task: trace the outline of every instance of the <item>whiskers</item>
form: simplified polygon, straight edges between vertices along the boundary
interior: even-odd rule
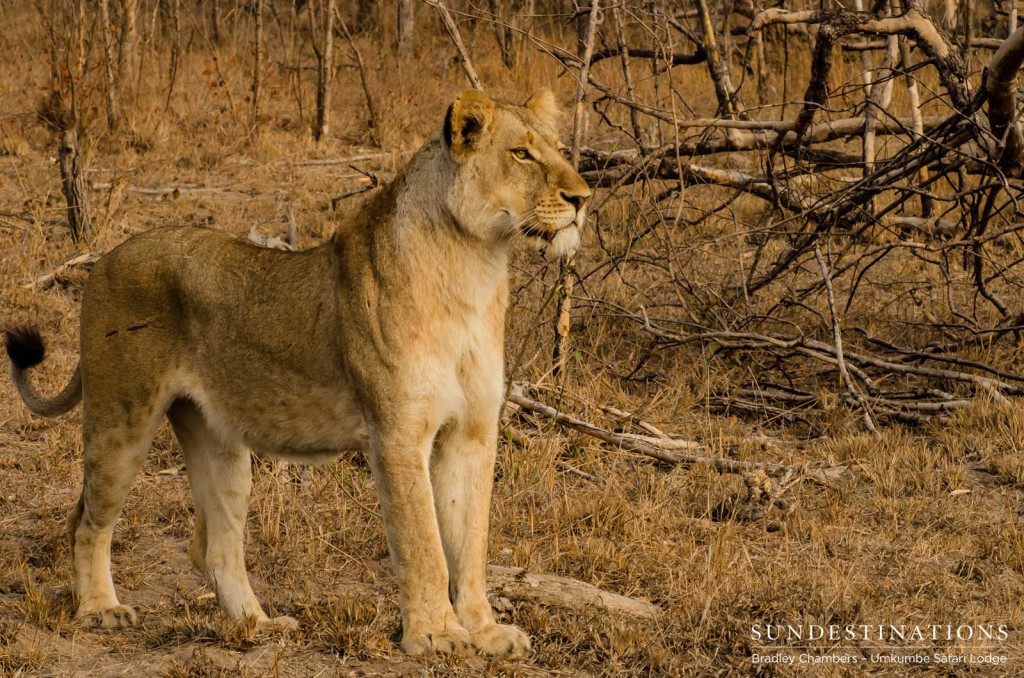
[[[503,236],[509,239],[513,244],[520,240],[525,240],[528,238],[527,231],[539,226],[541,222],[535,208],[529,210],[514,220],[511,220],[504,230]]]
[[[552,215],[546,212],[543,219],[535,208],[527,211],[516,219],[512,220],[504,227],[502,234],[510,244],[514,245],[518,242],[523,241],[529,242],[543,253],[552,253],[556,256],[564,256],[577,249],[579,242],[579,237],[574,218],[560,226],[550,220]]]

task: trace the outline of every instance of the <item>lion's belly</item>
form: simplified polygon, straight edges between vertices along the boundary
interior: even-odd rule
[[[242,391],[237,388],[218,388],[217,384],[195,378],[184,378],[180,391],[199,405],[209,425],[226,440],[240,442],[255,451],[298,463],[328,463],[344,452],[365,450],[368,438],[367,425],[353,395],[348,389],[311,383],[290,383],[286,380],[267,379]]]
[[[270,428],[249,425],[243,433],[242,439],[250,449],[295,463],[312,464],[330,463],[345,452],[362,451],[366,449],[368,437],[366,423],[358,411],[341,411],[337,408],[312,408],[307,415],[292,421],[289,425]]]
[[[279,413],[270,421],[249,411],[233,419],[237,423],[236,434],[246,446],[255,451],[297,463],[317,464],[330,462],[345,452],[366,450],[368,437],[366,424],[361,414],[353,407],[347,407],[342,403],[333,404],[308,400],[303,403],[302,409],[283,416]],[[253,408],[266,411],[264,407]]]

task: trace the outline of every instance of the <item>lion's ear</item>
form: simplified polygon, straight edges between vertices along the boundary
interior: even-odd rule
[[[490,127],[493,119],[495,107],[493,102],[484,94],[476,90],[466,90],[459,95],[448,109],[444,125],[444,138],[447,145],[454,151],[459,151],[467,149],[477,142]]]
[[[525,105],[536,117],[549,126],[557,130],[562,120],[562,111],[554,96],[552,90],[546,87],[542,87],[532,96],[527,101]]]

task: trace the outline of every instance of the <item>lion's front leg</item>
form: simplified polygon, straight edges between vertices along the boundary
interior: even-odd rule
[[[471,653],[470,635],[457,618],[448,597],[448,576],[435,513],[428,467],[433,435],[410,443],[409,430],[424,430],[421,426],[410,425],[375,437],[371,442],[368,458],[380,498],[389,552],[398,582],[403,631],[402,650],[408,654],[421,655],[433,652]]]
[[[458,619],[470,632],[474,647],[483,654],[522,657],[528,653],[531,646],[529,638],[518,626],[496,624],[486,593],[486,576],[489,516],[497,441],[497,417],[487,417],[485,421],[458,424],[439,440],[431,469],[435,505],[450,578],[450,593]]]

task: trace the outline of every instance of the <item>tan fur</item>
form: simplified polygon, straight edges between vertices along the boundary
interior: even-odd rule
[[[496,624],[484,592],[488,519],[503,383],[503,327],[507,301],[507,265],[511,242],[522,233],[553,253],[568,254],[576,248],[590,190],[557,151],[556,108],[550,92],[542,91],[523,106],[499,103],[473,91],[461,94],[449,110],[445,132],[423,145],[406,169],[324,245],[298,254],[258,248],[222,233],[194,228],[157,229],[128,240],[97,263],[87,283],[81,311],[81,371],[85,482],[80,501],[69,517],[79,617],[107,627],[135,623],[136,612],[118,602],[110,573],[110,537],[132,481],[147,453],[156,427],[166,414],[182,446],[196,505],[196,535],[189,552],[231,617],[250,615],[283,628],[296,624],[289,617],[269,620],[250,589],[244,565],[243,534],[250,483],[250,449],[298,460],[327,460],[343,449],[364,451],[379,491],[389,549],[398,580],[404,633],[401,648],[410,653],[479,651],[494,655],[522,655],[530,649],[530,639],[516,627]],[[31,381],[16,367],[15,378],[24,397],[30,396]]]

